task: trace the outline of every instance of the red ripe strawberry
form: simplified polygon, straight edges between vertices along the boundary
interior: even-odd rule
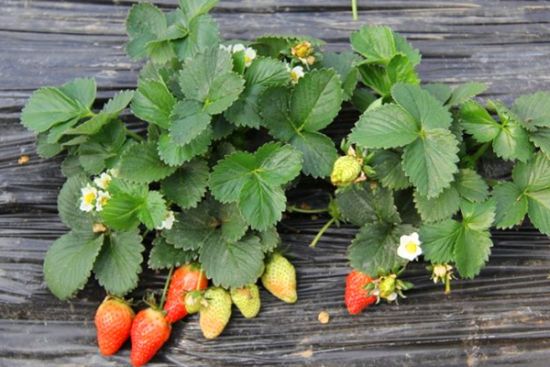
[[[353,315],[358,314],[370,305],[377,301],[377,297],[368,294],[368,290],[364,288],[374,280],[367,275],[356,270],[352,270],[348,275],[346,279],[345,298],[345,303],[349,313]]]
[[[158,351],[170,337],[171,329],[171,325],[165,318],[164,313],[160,310],[152,308],[148,308],[139,312],[134,319],[131,330],[131,353],[130,357],[132,366],[137,367],[142,366],[148,362]]]
[[[134,312],[124,300],[112,297],[107,297],[98,308],[95,315],[95,323],[97,331],[97,339],[100,352],[104,355],[109,356],[115,354],[130,336],[130,332],[134,316]]]
[[[188,264],[182,266],[175,270],[171,279],[164,308],[168,322],[173,323],[185,317],[188,313],[185,306],[185,301],[184,299],[187,292],[195,290],[202,290],[206,289],[208,282],[207,278],[198,265],[194,264]]]

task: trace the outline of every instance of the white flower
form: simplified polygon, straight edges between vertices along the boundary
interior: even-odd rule
[[[257,54],[255,49],[248,47],[247,47],[244,52],[244,55],[245,67],[249,67],[252,63],[252,61],[256,58]]]
[[[110,174],[103,172],[105,173],[101,173],[101,175],[95,178],[94,181],[95,185],[101,189],[106,190],[108,187],[112,179],[111,175],[108,175]]]
[[[302,66],[295,66],[295,67],[291,69],[289,65],[287,63],[287,70],[289,71],[291,79],[292,84],[296,84],[300,78],[301,78],[305,75],[304,70]]]
[[[88,184],[83,188],[81,190],[81,197],[80,210],[87,212],[91,212],[94,209],[98,193],[98,190],[94,187],[93,187],[89,184]]]
[[[404,235],[400,237],[400,245],[396,253],[401,257],[410,261],[416,260],[418,256],[422,254],[421,243],[419,239],[418,233],[415,232],[409,235]]]
[[[96,206],[96,211],[102,211],[103,207],[107,204],[108,201],[111,197],[109,193],[105,191],[98,191],[97,195]]]
[[[232,53],[236,53],[241,51],[245,51],[246,47],[242,44],[235,44],[232,46],[228,46],[232,48],[231,49]]]
[[[155,228],[159,230],[165,229],[170,230],[172,227],[175,221],[174,211],[168,210],[165,218],[163,221],[159,226]]]

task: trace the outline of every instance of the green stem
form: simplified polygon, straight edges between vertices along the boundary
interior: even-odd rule
[[[331,218],[320,230],[317,234],[313,240],[308,247],[315,248],[317,244],[325,232],[336,222],[336,218]]]
[[[357,21],[358,19],[357,2],[357,0],[352,0],[352,16],[354,21]]]
[[[130,130],[126,130],[126,134],[130,137],[134,139],[139,142],[143,142],[144,141],[143,137],[136,133]]]
[[[288,206],[287,209],[287,211],[291,213],[293,212],[307,214],[315,214],[326,213],[328,212],[328,208],[316,209],[304,209],[294,206]]]
[[[168,274],[167,279],[166,279],[163,291],[160,302],[160,306],[158,307],[162,310],[163,309],[166,298],[166,296],[169,284],[171,280],[172,275],[174,268],[175,267],[171,267]]]
[[[475,152],[475,153],[469,156],[466,156],[464,160],[467,166],[471,168],[475,168],[476,165],[478,160],[483,156],[488,149],[490,145],[490,142],[489,142],[482,144]]]

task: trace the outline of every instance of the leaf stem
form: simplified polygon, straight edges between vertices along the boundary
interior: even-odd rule
[[[144,141],[143,137],[136,133],[132,131],[127,129],[126,132],[127,135],[132,138],[139,142],[143,142]]]
[[[172,275],[174,268],[173,266],[172,266],[169,271],[164,287],[160,302],[159,308],[162,310],[163,309],[166,298],[166,296],[169,284],[171,280]]]
[[[357,0],[351,0],[352,6],[352,17],[354,21],[357,21],[358,19],[357,2]]]
[[[475,152],[474,154],[464,157],[464,161],[469,168],[475,168],[476,165],[478,160],[483,156],[489,147],[490,146],[490,142],[485,142],[487,143],[482,144]]]
[[[287,211],[291,213],[293,212],[307,214],[313,214],[326,213],[328,212],[328,208],[314,209],[305,209],[294,206],[288,206],[287,209]]]
[[[315,248],[317,244],[325,232],[336,222],[336,218],[333,217],[322,227],[310,244],[309,247],[314,248]]]

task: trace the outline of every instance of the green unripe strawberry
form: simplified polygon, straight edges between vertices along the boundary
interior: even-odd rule
[[[184,299],[185,307],[186,309],[189,314],[194,314],[200,311],[201,302],[202,298],[202,292],[200,291],[191,291],[186,294]]]
[[[266,265],[265,271],[261,278],[263,286],[276,297],[287,303],[294,303],[297,301],[296,282],[296,272],[294,266],[284,257],[278,253],[274,253],[271,257]]]
[[[259,290],[258,286],[255,284],[250,284],[244,286],[240,288],[232,288],[230,293],[233,302],[237,307],[245,318],[254,318],[259,312],[261,304]]]
[[[224,288],[215,287],[207,290],[205,293],[201,302],[199,324],[205,338],[209,339],[213,339],[221,334],[229,321],[231,314],[231,309],[232,303],[230,294]]]
[[[331,180],[332,184],[339,187],[348,185],[354,182],[360,175],[362,170],[362,166],[361,159],[350,155],[346,155],[339,158],[335,161],[331,175]]]

